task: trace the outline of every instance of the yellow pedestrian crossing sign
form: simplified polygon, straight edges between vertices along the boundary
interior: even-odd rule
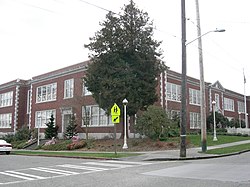
[[[120,116],[120,108],[119,107],[116,103],[112,106],[111,111],[111,116]]]
[[[113,124],[118,123],[120,122],[120,116],[116,116],[112,115],[112,123],[115,123]]]

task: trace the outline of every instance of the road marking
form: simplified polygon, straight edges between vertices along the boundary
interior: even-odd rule
[[[134,165],[130,165],[118,164],[107,163],[101,162],[87,162],[82,164],[86,165],[84,164],[89,165],[93,165],[104,166],[113,167],[120,168],[131,167]]]
[[[153,163],[143,162],[135,162],[131,161],[133,162],[128,161],[124,161],[114,160],[106,160],[104,161],[99,161],[101,162],[105,162],[116,163],[127,164],[136,165],[134,166],[139,165],[149,165]]]
[[[36,168],[29,168],[29,169],[38,171],[42,171],[44,172],[56,174],[63,175],[73,175],[80,174],[80,173],[68,171],[55,169],[49,168],[40,167]]]
[[[19,170],[9,171],[0,172],[0,175],[3,175],[15,178],[23,179],[18,181],[14,181],[6,182],[0,182],[0,185],[13,184],[20,183],[26,181],[30,181],[46,179],[50,179],[54,178],[59,177],[74,175],[91,173],[110,170],[126,168],[127,167],[134,167],[144,165],[152,164],[153,163],[137,162],[122,161],[116,160],[104,160],[106,161],[88,162],[82,163],[78,163],[78,165],[68,164],[57,165],[53,166],[43,167],[39,167],[23,169]],[[32,171],[35,171],[47,173],[51,173],[50,176],[45,177],[31,174],[27,174]],[[67,171],[67,169],[72,170],[74,171]],[[56,167],[61,167],[57,170]],[[84,170],[80,172],[79,171],[79,170]],[[64,168],[66,170],[61,170]]]
[[[14,174],[8,173],[7,174],[8,170],[7,172],[0,172],[0,174],[9,176],[22,179],[27,180],[34,180],[34,178],[27,177]]]
[[[76,169],[85,170],[97,171],[101,171],[108,170],[107,168],[101,168],[93,167],[81,166],[75,165],[66,164],[62,165],[58,165],[59,167],[68,168]]]
[[[45,179],[45,177],[42,177],[30,174],[23,173],[15,171],[5,171],[9,173],[10,173],[24,176],[33,178],[38,179]]]

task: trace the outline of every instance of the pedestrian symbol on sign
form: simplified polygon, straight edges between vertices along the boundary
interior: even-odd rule
[[[116,103],[112,106],[111,111],[111,115],[114,116],[120,116],[120,108],[119,107]]]

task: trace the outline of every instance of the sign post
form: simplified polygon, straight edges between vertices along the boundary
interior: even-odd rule
[[[116,135],[116,124],[119,123],[120,123],[120,109],[119,107],[115,102],[111,109],[112,123],[114,123],[114,137],[115,151],[115,155],[117,155],[117,150]]]

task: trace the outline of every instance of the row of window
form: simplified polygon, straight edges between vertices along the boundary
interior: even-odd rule
[[[87,122],[89,126],[106,126],[113,125],[111,118],[111,116],[107,116],[105,111],[98,106],[95,105],[91,106],[83,106],[82,109],[82,126],[86,125]],[[50,110],[37,111],[35,115],[35,127],[38,128],[47,128],[46,123],[48,123],[50,119],[51,115],[53,115],[55,119],[56,117],[56,110],[54,109]]]
[[[45,85],[38,87],[37,86],[36,97],[36,102],[38,103],[42,102],[55,101],[57,97],[57,83],[53,83],[51,84]],[[69,79],[64,81],[64,97],[65,99],[69,98],[73,98],[74,96],[74,79]],[[83,83],[82,95],[86,96],[87,95],[91,95],[91,92],[88,91],[87,87],[83,86],[85,85]]]
[[[200,129],[201,127],[201,118],[200,113],[198,113],[190,112],[190,129]],[[180,111],[175,110],[171,110],[170,117],[171,119],[175,119],[180,118]]]
[[[3,107],[12,106],[13,102],[13,91],[9,92],[8,92],[0,94],[0,107]]]
[[[12,118],[12,114],[10,113],[6,113],[8,114],[0,114],[0,128],[11,128]]]
[[[167,99],[173,101],[181,101],[181,86],[176,84],[171,83],[167,83]],[[198,90],[190,88],[189,91],[189,104],[198,105],[200,105],[201,101],[200,94],[200,90]],[[224,97],[224,110],[229,111],[235,111],[234,104],[234,100],[229,98]],[[238,112],[244,113],[245,112],[244,103],[239,101],[237,103],[238,108]],[[215,94],[216,108],[216,110],[221,110],[220,107],[220,101],[219,94]]]

